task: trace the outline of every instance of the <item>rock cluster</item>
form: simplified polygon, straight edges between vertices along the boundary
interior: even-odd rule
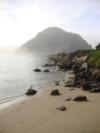
[[[32,70],[36,72],[41,72],[42,70],[38,68]],[[50,70],[48,69],[44,69],[43,72],[50,72]]]

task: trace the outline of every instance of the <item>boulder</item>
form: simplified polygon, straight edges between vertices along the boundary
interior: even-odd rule
[[[92,93],[100,93],[100,88],[94,88],[89,92]]]
[[[79,78],[88,80],[89,77],[87,72],[83,71],[80,71],[79,76]]]
[[[77,96],[77,97],[72,100],[74,101],[83,102],[88,101],[86,96]]]
[[[72,75],[74,75],[74,71],[69,71],[68,73]]]
[[[50,95],[55,96],[61,95],[60,94],[59,90],[56,89],[52,91]]]
[[[95,81],[100,81],[100,70],[98,69],[93,71],[91,77],[92,75],[92,80]]]
[[[38,72],[41,72],[41,69],[37,68],[32,71]]]
[[[45,69],[44,72],[50,72],[49,69]]]
[[[80,68],[78,64],[74,64],[72,68],[72,69],[76,75],[79,71],[79,67]]]
[[[87,82],[86,82],[82,84],[81,85],[83,90],[88,91],[89,91],[93,88],[92,87],[91,83]]]
[[[57,107],[56,109],[62,111],[66,111],[66,107],[64,106],[59,106],[61,107]]]
[[[74,87],[75,85],[75,81],[72,79],[69,80],[65,82],[65,86],[63,87]]]
[[[38,92],[37,91],[33,89],[29,88],[25,94],[29,96],[34,95]]]

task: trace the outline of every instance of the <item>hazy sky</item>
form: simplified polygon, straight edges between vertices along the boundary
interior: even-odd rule
[[[50,26],[58,26],[66,30],[67,31],[79,33],[81,36],[94,46],[100,41],[100,0],[0,0],[0,49],[7,49],[7,48],[11,49],[15,49],[28,40],[32,38],[40,31]]]

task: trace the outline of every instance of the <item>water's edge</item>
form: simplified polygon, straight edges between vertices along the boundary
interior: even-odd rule
[[[1,110],[7,107],[12,106],[12,105],[20,102],[26,100],[30,99],[31,97],[35,97],[33,96],[30,97],[29,95],[29,97],[25,95],[21,96],[20,96],[16,98],[15,98],[3,103],[0,103],[0,110]],[[44,87],[39,90],[38,91],[38,92],[35,96],[37,97],[42,95],[46,88],[48,88],[48,86],[54,84],[54,82],[50,82],[50,83],[44,85]],[[61,80],[62,80],[62,81],[67,79],[68,77],[68,72],[64,72]]]

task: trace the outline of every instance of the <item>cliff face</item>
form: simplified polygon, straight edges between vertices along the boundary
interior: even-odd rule
[[[30,40],[20,47],[18,51],[21,53],[21,52],[25,52],[27,51],[31,53],[49,55],[47,54],[51,54],[58,53],[64,51],[69,53],[72,52],[77,51],[75,50],[89,49],[93,48],[79,35],[74,33],[67,32],[59,28],[55,27],[50,27],[39,33],[38,33],[36,37]]]

